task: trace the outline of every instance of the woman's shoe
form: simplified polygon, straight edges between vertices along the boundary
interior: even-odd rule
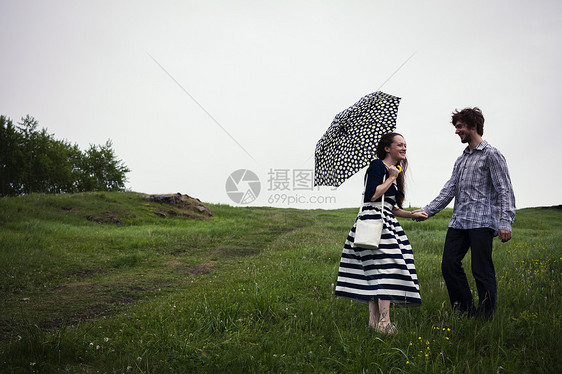
[[[375,330],[380,333],[390,335],[394,334],[398,331],[397,330],[396,326],[392,323],[386,323],[386,324],[379,322],[377,325]]]

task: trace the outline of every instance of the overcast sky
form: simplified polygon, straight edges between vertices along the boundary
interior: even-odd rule
[[[326,187],[307,191],[307,172],[314,170],[314,147],[335,116],[365,95],[378,90],[401,97],[397,129],[407,139],[409,160],[407,204],[421,207],[434,198],[451,175],[453,164],[464,148],[449,121],[452,110],[469,106],[480,106],[486,119],[484,138],[504,154],[509,166],[518,208],[560,204],[561,129],[558,110],[562,95],[562,2],[553,0],[513,1],[209,1],[24,1],[0,0],[0,113],[16,121],[29,114],[58,138],[76,143],[83,149],[111,138],[116,153],[130,169],[128,189],[148,193],[185,193],[207,202],[237,205],[226,192],[226,183],[231,173],[242,168],[254,172],[261,183],[258,197],[247,205],[329,209],[358,206],[362,188],[361,171],[336,190]],[[240,190],[256,187],[239,183]]]

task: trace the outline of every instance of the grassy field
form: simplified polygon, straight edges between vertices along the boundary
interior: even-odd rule
[[[391,310],[392,316],[399,330],[395,336],[380,336],[367,328],[367,306],[332,296],[343,242],[355,218],[356,208],[326,211],[265,208],[242,208],[206,204],[213,213],[213,217],[154,202],[137,193],[91,193],[59,195],[31,195],[0,200],[0,372],[143,373],[262,373],[267,372],[374,373],[562,373],[560,337],[562,320],[561,280],[562,276],[562,208],[528,208],[518,211],[511,242],[493,244],[499,294],[498,311],[491,322],[462,318],[451,312],[440,270],[440,258],[450,210],[422,223],[400,220],[414,248],[423,304],[420,308]],[[470,269],[469,257],[464,268]]]

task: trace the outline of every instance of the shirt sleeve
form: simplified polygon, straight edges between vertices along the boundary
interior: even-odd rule
[[[380,159],[376,159],[372,161],[366,173],[367,180],[364,197],[364,202],[370,202],[375,192],[378,185],[382,184],[383,178],[386,174],[386,168]]]
[[[428,214],[429,217],[432,217],[447,206],[455,196],[457,188],[459,170],[459,166],[462,156],[460,156],[456,161],[453,170],[451,178],[448,180],[442,189],[439,194],[434,200],[424,207],[421,210]]]
[[[498,195],[498,200],[500,211],[500,216],[499,229],[511,231],[511,226],[515,218],[516,209],[515,202],[515,198],[506,161],[503,155],[498,151],[490,153],[489,164],[490,174],[493,185]]]

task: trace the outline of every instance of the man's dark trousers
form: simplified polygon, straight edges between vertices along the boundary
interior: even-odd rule
[[[449,228],[446,237],[442,261],[442,271],[448,291],[451,304],[454,308],[472,315],[476,313],[485,319],[490,319],[496,308],[497,289],[495,275],[495,271],[492,259],[492,247],[494,231],[488,228],[466,229],[459,229]],[[479,299],[478,310],[474,310],[473,298],[467,278],[462,266],[462,260],[470,247],[472,271],[477,287]]]

